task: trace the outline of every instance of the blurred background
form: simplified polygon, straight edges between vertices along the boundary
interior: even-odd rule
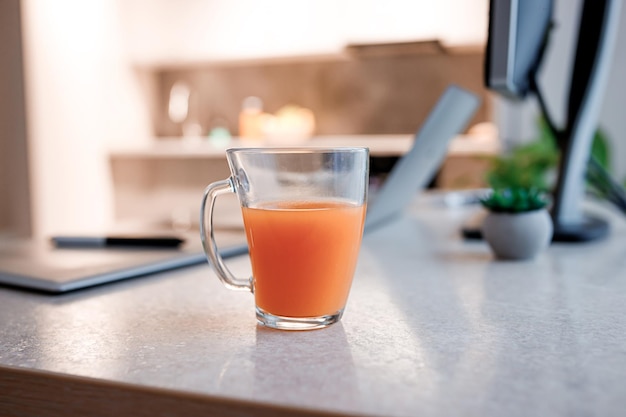
[[[538,111],[535,102],[511,103],[490,93],[483,87],[483,63],[488,21],[489,0],[388,0],[384,1],[352,0],[185,0],[0,0],[0,170],[0,234],[45,236],[56,233],[105,229],[124,222],[162,223],[184,228],[194,226],[202,189],[208,183],[228,175],[222,150],[234,144],[299,143],[331,138],[365,147],[374,140],[380,155],[400,156],[443,90],[452,82],[479,94],[483,103],[464,136],[457,138],[434,186],[444,189],[481,187],[485,157],[537,137]],[[580,1],[556,1],[556,24],[540,81],[555,119],[562,122]],[[626,7],[622,13],[614,64],[600,120],[610,145],[614,177],[626,178],[626,121],[623,115],[626,97]]]

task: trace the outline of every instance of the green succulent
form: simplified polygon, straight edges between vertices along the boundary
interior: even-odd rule
[[[507,154],[499,155],[491,159],[490,167],[486,176],[486,180],[489,186],[494,189],[500,189],[512,187],[529,188],[538,188],[548,192],[553,186],[550,173],[556,169],[558,165],[560,154],[555,138],[548,124],[544,118],[538,118],[538,137],[534,140],[522,145],[517,146],[510,150]],[[611,161],[610,142],[605,132],[601,129],[596,129],[592,143],[591,154],[604,170],[608,172],[612,170]]]
[[[557,167],[559,156],[559,152],[554,139],[544,119],[539,119],[539,137],[529,143],[515,147],[505,154],[492,158],[490,168],[487,174],[487,182],[492,189],[515,188],[538,188],[544,190],[550,190],[549,173]]]
[[[548,202],[543,191],[535,188],[511,187],[509,188],[495,189],[486,197],[481,200],[481,204],[490,211],[505,213],[519,213],[537,210],[541,209],[547,206]]]
[[[493,211],[514,213],[538,209],[546,206],[542,192],[550,193],[553,189],[560,157],[560,152],[554,130],[545,118],[539,118],[538,138],[523,145],[515,146],[506,153],[490,158],[490,166],[486,174],[486,182],[490,188],[497,191],[483,201],[483,205]],[[600,198],[607,200],[626,212],[626,178],[623,188],[611,177],[612,168],[610,142],[605,132],[598,128],[594,134],[591,149],[591,155],[586,172],[586,191]]]

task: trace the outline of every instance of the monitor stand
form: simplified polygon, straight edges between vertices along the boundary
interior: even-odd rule
[[[561,155],[557,184],[554,195],[554,203],[551,210],[554,226],[554,241],[581,242],[598,239],[608,236],[609,226],[607,222],[584,213],[582,207],[585,192],[587,167],[591,156],[592,141],[596,130],[609,75],[620,15],[619,9],[621,0],[585,0],[581,14],[575,58],[570,86],[567,115],[567,125],[561,130],[556,130],[553,124],[549,123],[557,140]],[[538,96],[546,120],[550,120],[536,82],[534,92]]]
[[[601,218],[585,215],[579,223],[561,224],[555,224],[552,240],[556,242],[585,242],[602,239],[608,236],[610,230],[608,222]],[[461,233],[465,239],[482,239],[482,233],[481,228],[484,217],[484,213],[481,212],[469,218],[461,227]]]
[[[579,223],[571,224],[555,224],[553,237],[552,240],[558,242],[584,242],[596,240],[604,238],[608,236],[610,228],[608,222],[601,218],[593,217],[589,215],[585,215]]]

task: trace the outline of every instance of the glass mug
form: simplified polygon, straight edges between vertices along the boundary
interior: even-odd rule
[[[231,289],[249,291],[255,295],[256,316],[259,323],[269,327],[288,330],[306,330],[322,328],[339,321],[343,313],[351,286],[360,247],[366,210],[369,168],[369,152],[367,148],[241,148],[226,150],[231,175],[229,179],[212,183],[205,189],[201,207],[200,232],[204,250],[211,266],[225,286]],[[216,245],[213,228],[213,209],[216,197],[226,193],[236,193],[241,207],[252,267],[252,277],[245,279],[235,277],[223,262]]]

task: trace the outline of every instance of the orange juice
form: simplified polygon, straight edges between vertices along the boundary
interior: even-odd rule
[[[255,208],[243,208],[243,216],[250,252],[254,281],[253,285],[257,306],[269,314],[292,317],[311,317],[334,314],[343,309],[346,303],[356,265],[362,234],[365,215],[365,205],[358,206],[332,201],[307,201],[303,202],[282,202]]]

